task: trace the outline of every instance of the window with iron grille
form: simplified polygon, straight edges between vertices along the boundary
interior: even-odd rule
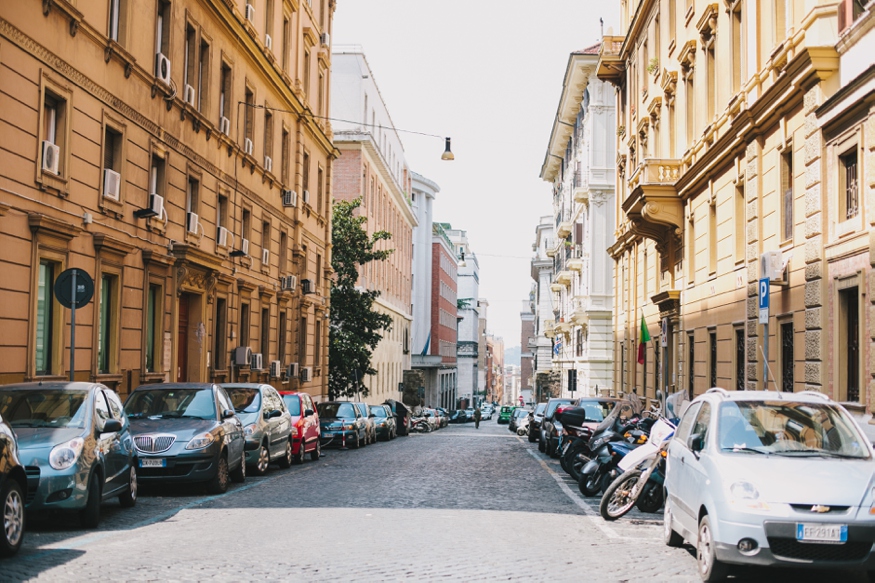
[[[785,392],[793,392],[794,388],[794,335],[792,322],[781,323],[781,390]]]
[[[737,328],[735,331],[735,362],[736,390],[745,390],[745,337],[743,328]]]
[[[854,149],[839,157],[840,165],[840,192],[843,193],[844,219],[851,219],[857,216],[859,212],[859,197],[857,163],[857,151],[855,146]]]
[[[717,336],[716,331],[711,331],[709,334],[710,361],[709,380],[709,387],[717,387]]]

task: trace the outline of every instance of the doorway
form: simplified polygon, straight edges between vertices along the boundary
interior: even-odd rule
[[[839,326],[838,337],[839,373],[838,377],[839,381],[838,394],[841,401],[860,402],[860,370],[859,313],[859,296],[858,287],[851,287],[839,291]]]
[[[178,321],[177,360],[177,369],[176,382],[187,382],[188,378],[188,354],[190,294],[182,294],[179,299]]]

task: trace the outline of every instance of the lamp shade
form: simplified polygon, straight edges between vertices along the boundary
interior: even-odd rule
[[[445,152],[441,155],[441,160],[449,161],[454,160],[454,156],[451,150],[451,138],[446,136],[445,141]]]

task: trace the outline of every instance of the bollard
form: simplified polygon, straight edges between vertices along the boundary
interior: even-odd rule
[[[346,444],[346,436],[345,431],[342,431],[342,440],[341,449],[345,450],[347,449]]]

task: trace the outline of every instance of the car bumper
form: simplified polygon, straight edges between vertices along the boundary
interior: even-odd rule
[[[322,446],[333,445],[342,446],[344,439],[350,443],[354,442],[357,438],[357,430],[337,430],[335,431],[323,431],[320,436],[320,439]]]
[[[148,456],[141,454],[137,462],[137,477],[138,481],[145,484],[166,483],[191,483],[208,481],[215,477],[217,470],[216,453],[194,452],[196,453],[165,456],[160,455]],[[156,459],[163,459],[164,467],[144,467],[143,464]],[[249,458],[247,453],[247,463]]]
[[[26,466],[28,489],[26,497],[26,508],[30,511],[35,511],[55,509],[80,509],[85,506],[87,499],[88,482],[90,475],[90,469],[81,467],[77,464],[65,470],[55,470],[46,464],[45,466]]]

